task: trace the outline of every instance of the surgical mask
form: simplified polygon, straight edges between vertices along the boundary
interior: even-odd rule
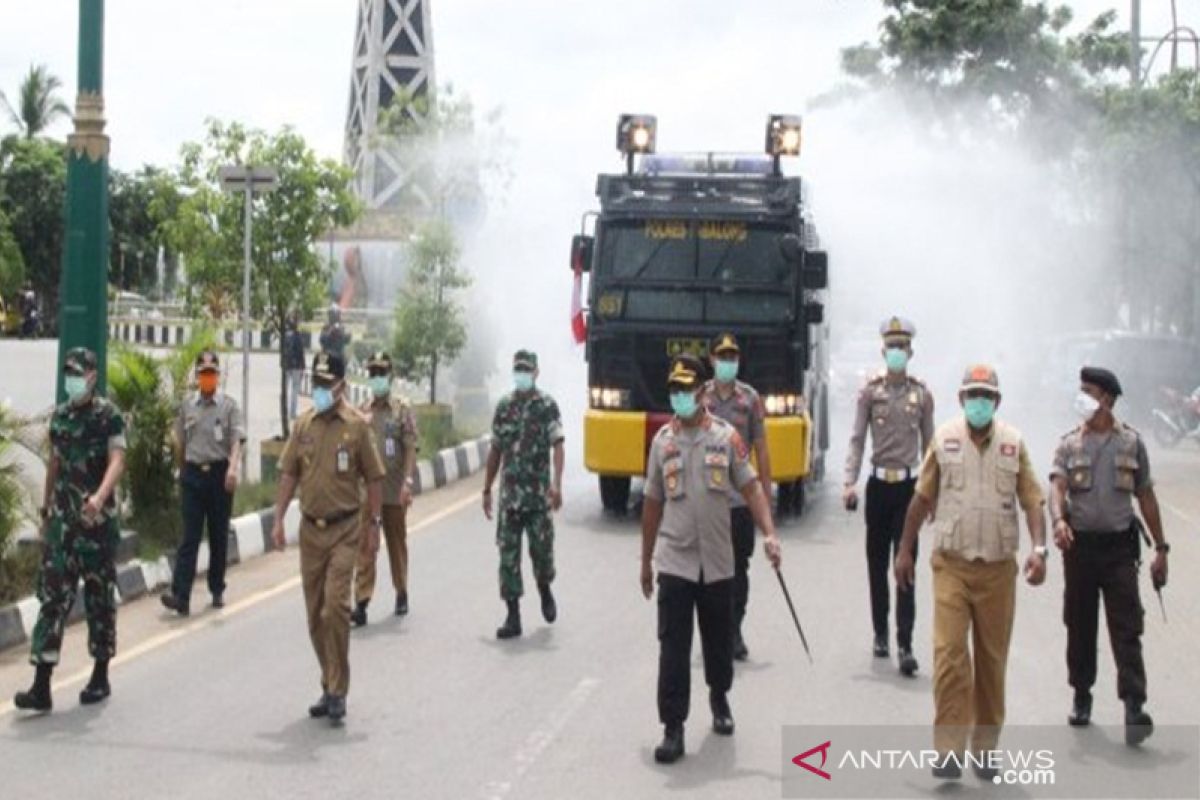
[[[1100,402],[1093,397],[1085,392],[1079,392],[1076,397],[1074,403],[1074,410],[1083,422],[1087,422],[1091,420],[1100,408]]]
[[[368,381],[369,386],[372,393],[375,397],[382,397],[386,396],[390,393],[391,385],[391,379],[387,376],[371,376]]]
[[[333,407],[334,403],[334,397],[332,389],[328,387],[317,387],[313,389],[312,398],[314,407],[318,414],[324,413]]]
[[[890,372],[897,373],[905,370],[909,359],[908,353],[904,349],[898,348],[887,348],[885,351],[885,360],[887,367]]]
[[[672,409],[677,416],[686,419],[693,417],[696,413],[698,406],[695,395],[690,392],[672,392],[670,395],[670,401]]]
[[[88,390],[87,379],[83,376],[68,375],[64,377],[64,389],[70,401],[77,401],[86,395]]]
[[[733,382],[737,377],[739,366],[739,360],[716,360],[714,368],[715,376],[718,382],[727,383]]]
[[[964,410],[966,418],[971,427],[978,429],[986,428],[992,422],[996,409],[996,400],[989,397],[972,397],[964,400]]]
[[[210,372],[204,372],[197,375],[197,383],[201,392],[205,394],[213,394],[218,387],[219,381],[219,377],[216,373]]]
[[[534,377],[531,372],[523,371],[514,371],[513,376],[513,380],[514,386],[517,391],[528,391],[532,389],[534,385]]]

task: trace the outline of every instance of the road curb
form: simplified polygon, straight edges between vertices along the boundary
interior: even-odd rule
[[[441,451],[430,458],[418,462],[413,489],[415,495],[432,491],[478,472],[486,462],[486,456],[491,443],[491,435],[484,436]],[[237,564],[263,555],[271,551],[270,533],[274,523],[274,508],[250,513],[230,521],[228,564]],[[166,587],[172,579],[172,564],[166,555],[154,561],[130,561],[118,566],[117,583],[118,603],[124,603]],[[0,650],[27,643],[36,621],[40,605],[36,596],[29,596],[19,601],[0,608]],[[300,519],[299,502],[294,500],[287,510],[284,526],[287,543],[294,546],[298,542]],[[208,544],[202,542],[197,558],[197,575],[205,574],[208,557]],[[83,618],[82,602],[77,595],[68,617],[68,624],[74,624]]]

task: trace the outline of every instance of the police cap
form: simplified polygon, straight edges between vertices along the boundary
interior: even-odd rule
[[[710,351],[711,355],[715,356],[723,354],[728,354],[739,355],[740,349],[737,340],[733,333],[729,332],[724,332],[715,337],[710,344]]]
[[[343,379],[345,375],[345,363],[342,357],[334,353],[320,352],[314,358],[312,372],[314,380],[337,381]]]
[[[903,345],[909,344],[916,333],[915,326],[910,321],[896,316],[892,316],[880,325],[880,334],[886,343],[893,343]]]
[[[370,374],[390,374],[393,370],[393,363],[390,354],[383,351],[376,351],[370,355],[366,365],[367,369]]]
[[[667,380],[668,389],[680,388],[689,390],[697,388],[702,382],[704,378],[704,370],[703,365],[694,355],[684,354],[673,358]]]
[[[219,371],[219,359],[217,353],[211,350],[204,350],[196,358],[195,365],[197,372],[202,372]]]

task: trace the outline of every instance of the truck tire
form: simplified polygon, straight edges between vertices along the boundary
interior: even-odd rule
[[[602,504],[605,511],[624,516],[627,510],[631,483],[630,477],[599,476],[599,482]]]

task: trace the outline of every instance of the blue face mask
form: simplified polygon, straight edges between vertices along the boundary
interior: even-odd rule
[[[966,398],[963,405],[966,418],[970,426],[976,429],[984,429],[992,422],[996,409],[996,400],[987,397]]]
[[[376,397],[382,397],[386,396],[390,393],[391,385],[391,379],[387,376],[373,376],[368,379],[368,384],[372,394]]]
[[[885,351],[885,360],[888,370],[895,373],[905,370],[909,359],[908,353],[904,349],[898,348],[887,348]]]
[[[714,373],[717,381],[723,383],[728,383],[732,382],[736,379],[739,368],[739,360],[716,360],[714,363]]]
[[[533,373],[526,371],[513,371],[513,383],[516,390],[522,392],[531,390],[534,385],[534,377]]]
[[[73,375],[64,376],[64,389],[70,401],[77,401],[87,394],[88,389],[86,377]]]
[[[683,391],[671,392],[670,397],[671,406],[675,414],[681,418],[689,419],[696,414],[698,406],[694,393]]]
[[[332,389],[328,387],[317,387],[313,389],[312,396],[313,404],[316,411],[319,414],[325,413],[333,407],[334,403],[334,397]]]

